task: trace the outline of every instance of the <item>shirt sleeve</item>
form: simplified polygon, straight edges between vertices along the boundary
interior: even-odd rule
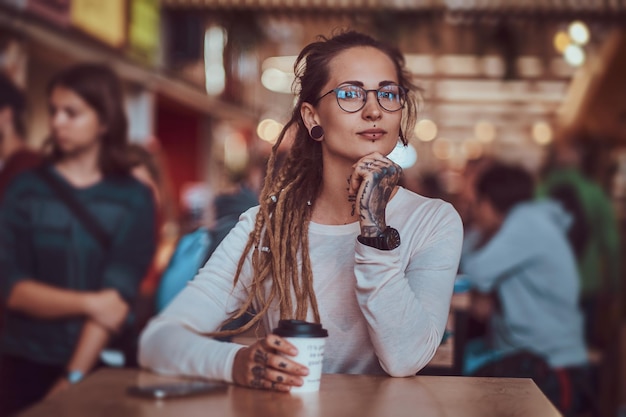
[[[472,285],[480,292],[489,292],[505,277],[523,266],[535,256],[536,247],[533,243],[533,237],[529,235],[528,223],[533,221],[520,211],[513,211],[505,220],[499,231],[480,249],[465,256],[462,262],[463,270],[467,275],[466,277]]]
[[[355,258],[356,291],[359,304],[367,322],[369,335],[382,368],[391,376],[413,376],[431,360],[442,338],[449,311],[451,297],[462,245],[462,224],[459,216],[449,203],[433,202],[428,204],[440,204],[439,208],[425,216],[415,216],[401,227],[402,246],[392,251],[382,251],[357,243]],[[389,225],[394,226],[393,220],[388,220]],[[408,264],[404,260],[408,257]]]
[[[156,246],[156,235],[155,204],[149,188],[141,186],[138,192],[134,194],[135,199],[122,226],[116,232],[111,250],[107,257],[103,273],[102,288],[113,288],[119,291],[120,295],[128,302],[134,300],[138,290],[140,282],[144,276],[153,257]]]
[[[187,375],[232,382],[232,369],[236,352],[245,346],[216,340],[204,335],[220,329],[223,324],[239,307],[247,298],[244,283],[250,276],[251,266],[249,259],[244,265],[238,285],[234,288],[233,281],[239,260],[254,224],[256,213],[254,208],[242,215],[241,220],[222,242],[205,265],[196,276],[172,301],[163,312],[149,323],[140,338],[139,355],[140,364],[157,372],[172,375]]]

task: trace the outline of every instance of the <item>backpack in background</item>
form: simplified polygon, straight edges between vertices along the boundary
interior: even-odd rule
[[[208,229],[203,226],[193,231],[182,236],[179,240],[173,254],[167,267],[163,273],[155,296],[155,308],[157,313],[162,311],[171,301],[186,285],[188,281],[192,280],[203,265],[208,251],[212,241],[211,235]]]

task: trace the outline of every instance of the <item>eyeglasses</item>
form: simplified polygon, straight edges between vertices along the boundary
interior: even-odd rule
[[[368,90],[356,85],[350,84],[345,84],[329,91],[318,98],[318,102],[323,98],[331,93],[335,93],[338,105],[344,111],[350,113],[358,112],[365,106],[369,92],[375,92],[378,103],[385,111],[394,112],[401,110],[405,106],[407,93],[405,88],[399,85],[393,84],[384,85],[378,89]]]

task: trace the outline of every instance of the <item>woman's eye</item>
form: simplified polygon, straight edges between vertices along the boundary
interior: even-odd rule
[[[345,89],[341,90],[340,89],[338,96],[342,99],[360,99],[361,97],[361,92],[357,90]]]

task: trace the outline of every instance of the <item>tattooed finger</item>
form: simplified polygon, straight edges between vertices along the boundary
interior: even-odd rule
[[[260,349],[256,349],[254,356],[254,362],[264,364],[266,364],[268,360],[268,353],[263,351]]]
[[[266,368],[262,366],[257,366],[259,365],[252,367],[252,373],[256,380],[257,379],[261,379],[265,377],[266,372]]]

